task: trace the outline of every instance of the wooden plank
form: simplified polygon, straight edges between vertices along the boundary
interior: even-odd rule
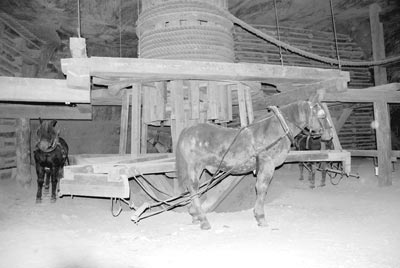
[[[385,50],[384,35],[383,25],[380,21],[379,16],[381,9],[379,5],[375,3],[375,4],[370,5],[369,11],[370,19],[371,36],[372,44],[373,60],[381,60],[386,58],[385,54]],[[374,66],[374,77],[375,85],[387,84],[387,75],[385,67],[378,66]]]
[[[207,91],[207,101],[208,105],[207,114],[207,119],[211,120],[215,120],[219,118],[218,107],[220,103],[219,102],[219,89],[217,83],[214,81],[210,81],[208,82]]]
[[[131,103],[131,155],[136,155],[140,154],[141,142],[141,85],[139,84],[132,84]]]
[[[191,80],[189,81],[190,87],[189,85],[190,89],[190,101],[191,119],[194,120],[198,120],[200,117],[200,96],[199,81],[197,80]]]
[[[131,94],[130,90],[125,90],[125,92],[123,95],[123,104],[121,108],[121,122],[120,127],[119,148],[119,154],[126,154],[127,141],[128,129],[129,109],[130,100],[131,98]]]
[[[380,186],[387,186],[392,185],[392,178],[390,162],[391,154],[391,139],[390,124],[388,104],[383,101],[374,101],[374,108],[375,122],[377,122],[376,131],[377,144],[378,154],[378,182]]]
[[[36,105],[20,104],[0,103],[0,112],[1,116],[8,118],[32,118],[53,119],[73,119],[88,120],[92,119],[92,106],[87,104],[79,104],[75,106],[57,105]]]
[[[23,118],[17,118],[16,137],[16,160],[17,168],[16,179],[21,185],[28,188],[32,180],[31,174],[31,170],[30,165],[31,165],[30,152],[30,130],[29,119]]]
[[[99,174],[77,173],[70,173],[68,169],[64,169],[64,178],[60,180],[59,187],[59,195],[61,196],[65,195],[80,196],[106,197],[125,198],[129,198],[129,184],[127,176],[120,176],[121,180],[117,181],[108,181],[108,174]]]
[[[324,96],[323,101],[328,101],[351,102],[373,102],[376,100],[380,100],[389,103],[400,103],[400,91],[385,91],[383,95],[382,90],[355,89],[348,89],[347,91],[338,93],[331,93],[327,92]]]
[[[361,157],[377,157],[378,155],[378,151],[376,150],[359,150],[349,149],[351,150],[346,150],[350,152],[352,157],[354,156]],[[392,150],[390,160],[391,158],[391,162],[396,162],[398,157],[399,159],[400,157],[400,151],[396,150]]]
[[[254,115],[252,101],[251,92],[250,87],[246,86],[245,85],[244,91],[246,107],[247,115],[248,119],[248,123],[251,124],[254,120]]]
[[[171,116],[172,122],[171,127],[172,131],[173,151],[175,152],[176,145],[180,134],[182,130],[186,127],[185,117],[184,104],[184,97],[183,80],[175,80],[170,82],[171,86],[171,103],[173,112]]]
[[[263,82],[276,83],[289,80],[296,81],[310,82],[330,79],[339,77],[349,81],[350,77],[348,72],[339,72],[335,70],[316,68],[285,66],[262,64],[215,62],[176,60],[122,58],[100,57],[93,57],[86,59],[61,59],[62,69],[65,75],[70,70],[76,69],[80,66],[86,66],[91,76],[113,77],[157,78],[167,80],[189,79],[208,80],[258,81]]]
[[[338,132],[342,131],[341,130],[348,118],[351,114],[353,110],[352,108],[344,108],[339,118],[336,122],[335,127]]]
[[[67,103],[65,102],[74,103],[90,103],[90,87],[85,90],[81,90],[70,88],[67,85],[66,80],[54,79],[28,78],[14,77],[0,77],[1,92],[0,97],[0,101],[30,102],[56,102]]]
[[[333,145],[335,150],[342,150],[342,147],[339,140],[335,126],[333,123],[329,109],[326,103],[322,103],[322,106],[325,111],[326,115],[326,121],[327,119],[329,123],[332,128],[332,135],[333,135],[332,139]],[[325,143],[320,143],[323,144],[325,145]]]
[[[245,86],[241,83],[237,83],[238,105],[239,103],[239,114],[241,127],[243,127],[248,125],[248,121],[246,105],[245,94]]]

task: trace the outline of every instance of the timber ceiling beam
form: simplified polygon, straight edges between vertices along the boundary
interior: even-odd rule
[[[0,103],[0,113],[2,117],[7,118],[25,118],[34,119],[38,118],[47,119],[67,119],[88,120],[92,120],[92,106],[88,104],[80,104],[75,106],[55,105],[34,105],[22,104],[4,103]]]
[[[17,77],[0,77],[0,101],[21,102],[41,102],[64,103],[90,103],[90,88],[84,89],[79,89],[68,87],[66,80],[56,79],[25,78]]]
[[[174,60],[150,59],[126,58],[96,57],[89,58],[77,58],[61,59],[62,69],[68,80],[68,74],[76,74],[78,70],[83,70],[91,76],[113,78],[117,77],[122,78],[152,79],[175,80],[184,79],[226,81],[255,81],[275,84],[293,82],[308,83],[336,78],[343,79],[347,82],[350,81],[349,72],[328,69],[290,66],[271,65],[265,64],[213,62]]]

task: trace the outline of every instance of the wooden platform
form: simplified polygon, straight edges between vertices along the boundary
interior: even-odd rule
[[[100,197],[129,198],[130,191],[129,186],[129,177],[152,174],[163,174],[168,173],[174,177],[175,170],[175,158],[174,154],[146,154],[135,157],[129,155],[79,155],[71,157],[73,165],[64,167],[64,177],[60,182],[60,195],[74,195]],[[350,173],[351,163],[351,157],[349,152],[345,151],[335,151],[291,151],[287,158],[286,163],[292,162],[309,161],[332,161],[343,162],[344,173]],[[160,190],[167,191],[171,191],[171,188]]]

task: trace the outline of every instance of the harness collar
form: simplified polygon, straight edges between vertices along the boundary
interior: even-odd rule
[[[48,149],[44,150],[43,151],[40,147],[39,149],[38,143],[39,145],[40,141],[36,144],[36,148],[45,153],[49,153],[53,151],[57,148],[58,145],[60,145],[59,140],[58,134],[54,140],[53,140],[52,144]]]
[[[294,142],[294,138],[293,134],[291,130],[287,124],[286,121],[283,116],[280,110],[275,106],[269,106],[267,107],[273,111],[275,115],[278,119],[282,127],[285,132],[286,136],[288,136],[288,137],[293,144]]]

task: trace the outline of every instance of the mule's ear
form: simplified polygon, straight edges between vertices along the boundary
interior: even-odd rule
[[[52,126],[55,127],[57,123],[57,120],[52,120],[51,123]]]
[[[312,103],[317,103],[318,101],[318,96],[315,92],[315,94],[313,94],[309,97],[308,101]]]

